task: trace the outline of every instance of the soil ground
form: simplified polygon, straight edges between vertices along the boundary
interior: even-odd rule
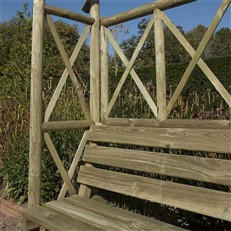
[[[23,229],[23,222],[21,214],[22,207],[19,206],[12,201],[7,201],[2,198],[3,190],[3,188],[1,184],[0,185],[0,231],[22,231]]]

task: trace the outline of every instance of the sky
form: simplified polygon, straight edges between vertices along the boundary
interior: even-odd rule
[[[164,11],[176,25],[182,26],[185,31],[187,31],[195,27],[200,24],[208,27],[217,11],[222,1],[223,0],[198,0],[195,2],[191,3],[168,10]],[[101,16],[109,16],[149,3],[154,1],[148,0],[101,0]],[[6,21],[10,19],[15,15],[17,11],[21,11],[24,3],[28,3],[30,11],[32,10],[33,0],[0,0],[0,22]],[[46,0],[46,4],[47,4],[71,10],[80,13],[84,14],[81,9],[85,1],[83,0]],[[231,7],[230,5],[218,28],[225,27],[231,27]],[[133,34],[137,33],[137,25],[140,19],[123,24],[125,27],[129,29],[129,34]],[[84,28],[82,24],[77,24],[80,28]],[[76,23],[68,20],[64,20],[71,23]]]

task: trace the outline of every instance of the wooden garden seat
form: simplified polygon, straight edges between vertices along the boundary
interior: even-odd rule
[[[81,159],[83,163],[79,170],[77,180],[82,187],[97,188],[157,203],[224,220],[231,221],[231,193],[222,191],[216,185],[231,186],[231,161],[222,157],[230,154],[230,127],[217,129],[209,128],[151,128],[107,126],[93,126],[88,133],[88,142],[84,149]],[[54,201],[47,203],[42,206],[29,208],[24,211],[23,215],[26,219],[50,230],[146,230],[177,230],[181,228],[118,208],[79,196],[69,197],[59,201]],[[189,151],[187,155],[179,154],[172,154],[176,149],[194,151],[209,152],[211,156],[213,152],[213,158],[192,155]],[[194,182],[203,182],[203,187],[199,186]]]
[[[152,219],[117,208],[92,200],[84,198],[77,196],[70,196],[72,197],[66,198],[62,201],[53,201],[48,203],[41,207],[34,208],[28,209],[24,212],[24,216],[28,219],[32,220],[38,224],[50,230],[62,231],[77,230],[83,231],[84,230],[88,231],[103,230],[144,230],[151,231],[155,226],[155,230],[162,230],[164,226],[165,230],[181,230],[180,228]]]

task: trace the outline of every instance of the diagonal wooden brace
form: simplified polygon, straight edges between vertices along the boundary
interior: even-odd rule
[[[49,122],[48,121],[60,94],[66,82],[67,78],[69,74],[67,68],[66,68],[63,73],[51,99],[46,110],[45,115],[45,122]],[[74,50],[69,61],[71,65],[72,67],[74,63],[85,41],[89,31],[90,31],[90,27],[91,26],[87,25],[84,30],[79,40],[78,41]]]
[[[134,69],[133,70],[132,68],[130,73],[137,86],[148,104],[155,116],[157,117],[157,107],[153,100],[147,91],[137,74]],[[110,31],[106,28],[105,29],[105,33],[109,40],[112,45],[122,61],[126,67],[128,66],[129,62],[119,46],[116,41],[113,37]]]
[[[59,36],[55,26],[54,23],[49,15],[47,15],[47,21],[50,29],[55,41],[60,53],[65,65],[67,69],[73,84],[77,90],[77,94],[79,99],[80,104],[84,114],[88,120],[91,119],[90,113],[88,108],[81,91],[80,86],[76,77],[73,69],[69,61],[68,56],[66,52]]]
[[[198,62],[198,65],[204,73],[208,78],[215,88],[220,94],[229,106],[230,108],[231,106],[231,97],[228,91],[227,91],[219,80],[211,70],[201,58],[200,58]],[[190,55],[192,57],[194,56],[196,51],[194,49],[187,40],[182,34],[179,30],[172,22],[163,11],[162,13],[161,11],[156,9],[156,11],[159,11],[160,13],[161,18],[175,36]]]
[[[68,173],[69,178],[72,179],[76,169],[79,161],[82,155],[82,153],[85,147],[88,137],[88,132],[87,130],[84,134],[80,143],[77,150],[70,167]],[[65,181],[61,189],[60,193],[58,197],[58,200],[62,200],[65,196],[68,188],[67,187]]]
[[[51,139],[49,134],[47,133],[45,133],[44,136],[45,141],[55,163],[62,177],[63,181],[64,181],[70,195],[74,195],[76,194],[75,190],[67,173],[57,152]]]
[[[139,54],[150,31],[154,23],[154,17],[153,15],[147,26],[144,33],[139,42],[137,46],[129,63],[128,63],[124,73],[121,78],[114,93],[110,102],[108,106],[107,115],[105,116],[109,116],[110,112],[111,112],[112,108],[114,105],[117,98],[128,75],[130,73],[135,61]]]
[[[185,72],[182,78],[173,95],[167,107],[167,116],[168,116],[173,107],[175,103],[191,74],[198,62],[206,46],[211,38],[219,23],[228,7],[230,3],[230,0],[223,0],[223,1],[219,9],[212,22],[204,36],[195,54]]]

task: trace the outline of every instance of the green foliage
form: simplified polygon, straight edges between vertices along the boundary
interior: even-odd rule
[[[12,20],[0,24],[0,84],[1,88],[0,97],[2,102],[0,114],[0,161],[0,177],[4,177],[4,181],[7,187],[5,193],[6,197],[13,198],[21,203],[27,199],[29,136],[29,104],[30,82],[31,43],[32,17],[25,4],[23,11],[18,13]],[[200,69],[196,68],[191,77],[183,93],[179,98],[171,116],[175,118],[191,118],[202,114],[203,118],[227,118],[230,116],[223,113],[222,100],[217,94],[212,95],[207,89],[212,89],[211,83],[207,81]],[[230,51],[230,41],[226,42],[230,36],[230,28],[217,31],[205,53],[206,57],[218,57],[214,59],[207,59],[207,63],[227,89],[230,89],[229,73],[231,72],[230,59]],[[63,70],[64,66],[47,25],[44,26],[44,65],[43,100],[46,107]],[[188,64],[189,57],[169,30],[165,27],[166,45],[167,74],[168,96],[170,97]],[[113,117],[122,117],[152,118],[153,116],[142,96],[131,79],[130,79],[124,87],[123,91],[120,95],[117,106],[113,112]],[[154,30],[149,36],[135,65],[137,73],[152,97],[156,99],[155,84]],[[41,180],[42,192],[42,200],[47,201],[56,198],[62,183],[60,175],[45,145],[43,145],[42,170]],[[60,155],[66,169],[68,168],[84,131],[74,131],[66,132],[62,131],[50,134],[57,150]],[[67,84],[66,89],[62,94],[59,100],[58,105],[51,116],[52,120],[61,120],[82,119],[84,115],[80,111],[75,90]],[[69,57],[79,37],[78,28],[60,21],[55,23]],[[89,83],[89,47],[85,44],[74,66],[77,77],[85,82]],[[127,57],[130,58],[147,24],[145,20],[139,23],[139,34],[133,36],[122,43],[122,47]],[[206,28],[199,26],[191,31],[186,33],[179,27],[182,32],[196,48]],[[110,78],[110,95],[118,83],[118,78]],[[122,63],[116,60],[115,69],[120,64],[118,77],[122,76],[123,68]],[[205,112],[215,110],[211,117],[207,116]],[[112,73],[116,70],[110,69],[111,75],[116,76]]]
[[[228,28],[222,28],[215,32],[205,49],[202,56],[203,59],[208,59],[217,57],[221,57],[230,56],[231,50],[231,41],[230,43],[231,30]],[[192,59],[180,43],[169,29],[164,25],[165,46],[165,50],[166,62],[169,64],[177,63],[176,64],[188,62]],[[155,52],[154,29],[152,29],[142,49],[135,65],[137,67],[144,67],[151,66],[155,64]],[[138,35],[133,35],[128,39],[122,42],[121,46],[125,54],[129,59],[131,58],[135,48],[144,32],[145,29],[148,23],[148,19],[143,19],[138,25]],[[198,25],[198,26],[189,31],[185,32],[181,26],[177,26],[178,29],[184,36],[196,51],[200,43],[207,30],[206,26]]]
[[[212,119],[227,119],[230,117],[230,113],[228,109],[228,106],[221,97],[208,79],[198,67],[196,67],[189,80],[186,84],[182,93],[178,99],[172,112],[169,118],[193,119],[191,118]],[[139,118],[154,118],[153,114],[131,77],[128,77],[127,81],[124,85],[118,99],[112,112],[112,117]],[[230,78],[229,73],[231,73],[231,68],[230,64],[231,60],[231,56],[228,57],[216,58],[206,60],[207,65],[209,66],[227,90],[231,92]],[[181,63],[179,64],[169,64],[166,66],[167,74],[167,96],[168,100],[171,98],[189,63]],[[156,103],[156,90],[155,67],[151,66],[147,67],[141,67],[136,69],[137,73],[150,95]],[[110,98],[118,83],[118,79],[114,78],[110,78]],[[120,68],[118,75],[118,78],[122,76],[124,69]],[[113,70],[111,70],[110,76],[113,76]]]
[[[27,199],[28,175],[29,132],[29,105],[30,85],[31,39],[32,21],[31,14],[27,11],[27,7],[25,4],[23,11],[18,13],[12,20],[0,24],[0,52],[1,56],[0,63],[0,84],[1,88],[0,95],[1,104],[0,111],[0,178],[3,177],[6,186],[5,197],[14,199],[21,203]],[[43,91],[44,95],[43,99],[45,108],[53,91],[64,69],[64,66],[51,34],[47,25],[44,25],[44,83]],[[41,181],[42,191],[42,200],[47,201],[56,198],[62,183],[60,175],[45,145],[43,145],[42,170],[42,177]],[[61,95],[56,109],[51,116],[53,120],[83,119],[77,99],[75,90],[67,84],[65,90]],[[72,157],[76,150],[83,131],[73,131],[69,132],[59,132],[52,134],[52,139],[64,163],[66,168],[70,165]],[[79,38],[78,28],[67,24],[63,22],[55,22],[58,32],[68,54],[70,55]],[[85,44],[79,55],[78,60],[74,66],[77,76],[83,80],[88,79],[89,61],[89,48]]]

